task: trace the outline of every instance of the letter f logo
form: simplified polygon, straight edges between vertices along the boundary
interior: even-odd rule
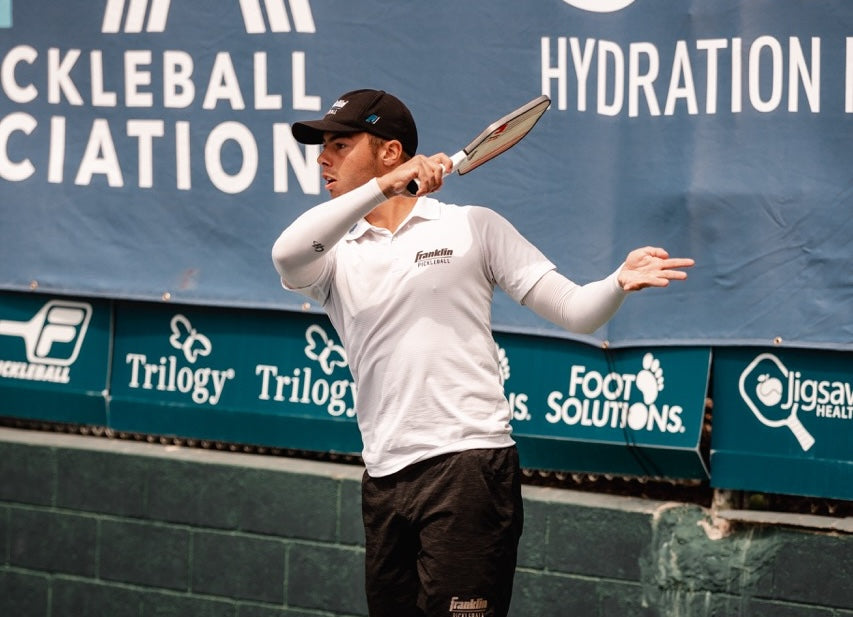
[[[12,0],[0,0],[0,28],[12,28]]]

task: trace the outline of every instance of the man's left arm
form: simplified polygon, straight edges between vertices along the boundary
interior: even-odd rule
[[[632,251],[619,269],[604,279],[580,286],[555,271],[547,272],[530,290],[521,302],[547,320],[571,332],[591,334],[614,316],[629,292],[651,287],[667,287],[671,280],[684,280],[688,275],[680,269],[694,266],[694,260],[687,258],[671,258],[665,249],[655,247],[644,247]]]

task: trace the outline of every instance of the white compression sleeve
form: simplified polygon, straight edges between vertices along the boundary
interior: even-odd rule
[[[272,258],[276,268],[282,278],[290,287],[297,288],[305,287],[315,282],[322,271],[322,261],[328,250],[338,242],[356,222],[387,199],[380,189],[377,180],[373,179],[360,187],[338,197],[320,204],[306,211],[282,232],[272,248]]]
[[[563,328],[572,332],[590,334],[607,322],[616,312],[627,295],[618,282],[619,268],[607,278],[584,285],[578,285],[554,270],[548,272],[535,284],[525,296],[522,302],[540,316]]]

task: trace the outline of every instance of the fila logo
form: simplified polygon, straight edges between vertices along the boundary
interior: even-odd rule
[[[70,368],[75,362],[82,346],[93,311],[92,304],[58,299],[46,302],[29,321],[0,320],[0,335],[19,337],[23,340],[27,361],[0,359],[0,378],[59,383],[70,383]]]
[[[263,8],[260,0],[238,0],[247,34],[261,34],[269,31],[275,33],[296,31],[302,33],[315,33],[316,29],[310,6],[309,0],[263,0]],[[105,33],[120,33],[165,32],[171,0],[107,0],[101,31]],[[3,10],[5,2],[9,4],[9,25],[11,25],[11,0],[0,0],[0,27],[3,27]],[[286,9],[286,3],[290,9],[290,18]],[[269,26],[265,20],[264,9]]]
[[[23,338],[27,361],[32,363],[70,366],[75,362],[84,340],[93,310],[92,305],[88,303],[55,299],[46,302],[34,316],[27,321],[0,320],[0,335],[9,335]]]
[[[141,33],[143,29],[147,32],[164,32],[171,0],[121,0],[107,0],[102,26],[101,33]],[[125,17],[124,26],[122,30],[122,16]],[[125,5],[127,9],[125,16]]]

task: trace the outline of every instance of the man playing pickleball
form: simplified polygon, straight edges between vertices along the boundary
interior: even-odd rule
[[[324,307],[346,350],[357,391],[355,405],[364,447],[363,511],[366,539],[366,590],[370,617],[504,616],[508,613],[523,518],[518,455],[511,434],[510,411],[499,376],[499,362],[489,320],[495,286],[548,320],[571,331],[592,333],[614,315],[629,291],[685,279],[692,259],[671,259],[663,249],[648,247],[632,251],[616,272],[599,281],[579,286],[557,272],[555,266],[505,219],[488,207],[448,205],[428,196],[439,189],[453,162],[443,152],[429,157],[417,154],[417,129],[408,108],[394,96],[374,89],[343,93],[322,120],[294,123],[292,133],[299,142],[324,145],[318,160],[331,199],[306,211],[284,230],[273,247],[273,259],[284,286],[312,298]],[[420,183],[416,195],[406,190],[412,179]]]

